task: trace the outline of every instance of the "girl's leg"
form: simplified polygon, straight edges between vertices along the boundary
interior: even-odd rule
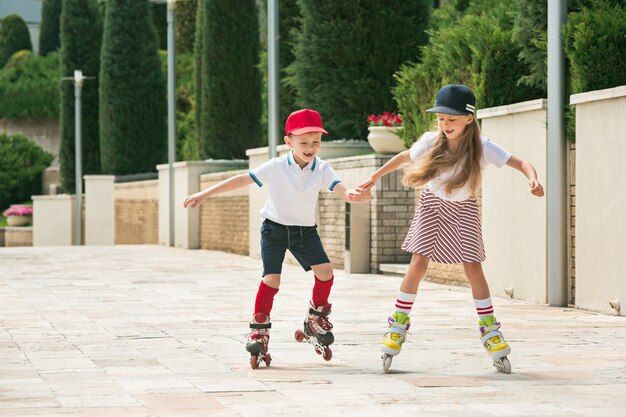
[[[481,262],[472,262],[463,264],[466,275],[470,283],[474,302],[479,319],[483,319],[489,316],[493,316],[493,308],[488,284],[484,275]]]
[[[425,276],[429,262],[429,258],[423,255],[417,253],[413,253],[407,272],[401,284],[400,289],[401,292],[416,294],[421,279]]]

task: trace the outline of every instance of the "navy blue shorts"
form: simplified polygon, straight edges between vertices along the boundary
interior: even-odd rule
[[[317,232],[317,226],[286,226],[267,219],[261,224],[261,255],[263,262],[263,276],[270,274],[280,274],[286,251],[288,249],[306,272],[310,270],[312,265],[317,265],[331,262],[325,252],[319,236]]]

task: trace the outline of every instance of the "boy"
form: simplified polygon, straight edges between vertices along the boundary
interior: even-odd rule
[[[274,298],[279,289],[282,266],[286,250],[290,251],[305,271],[313,270],[315,277],[312,298],[309,304],[309,312],[304,323],[304,333],[299,333],[298,340],[309,339],[319,353],[328,361],[332,354],[328,346],[333,343],[332,324],[327,320],[332,308],[328,301],[333,281],[333,270],[317,232],[315,221],[315,209],[319,192],[323,188],[328,188],[347,202],[366,202],[372,197],[369,191],[358,192],[346,188],[330,165],[316,156],[320,150],[322,134],[327,134],[323,127],[321,116],[315,110],[303,109],[291,113],[286,122],[284,140],[291,150],[287,155],[275,158],[250,171],[230,178],[186,198],[183,206],[194,208],[209,196],[228,191],[254,183],[261,187],[269,183],[269,197],[261,213],[264,220],[261,227],[261,255],[263,263],[263,277],[258,290],[246,348],[251,355],[250,362],[253,370],[263,361],[269,366],[271,357],[268,351],[270,316]]]

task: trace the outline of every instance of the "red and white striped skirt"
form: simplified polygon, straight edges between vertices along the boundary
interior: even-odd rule
[[[471,198],[461,201],[450,201],[441,199],[427,189],[421,193],[419,205],[402,247],[407,252],[416,253],[426,256],[433,261],[446,264],[474,262],[483,262],[486,258],[484,249],[478,205],[475,198]]]

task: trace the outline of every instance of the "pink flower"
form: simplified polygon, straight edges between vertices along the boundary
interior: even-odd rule
[[[397,127],[402,126],[403,120],[400,115],[393,112],[383,112],[382,114],[376,115],[373,114],[367,117],[367,121],[370,126],[376,126]]]
[[[29,206],[15,205],[14,205],[4,211],[3,214],[4,217],[13,216],[32,216],[33,212],[33,208]]]

